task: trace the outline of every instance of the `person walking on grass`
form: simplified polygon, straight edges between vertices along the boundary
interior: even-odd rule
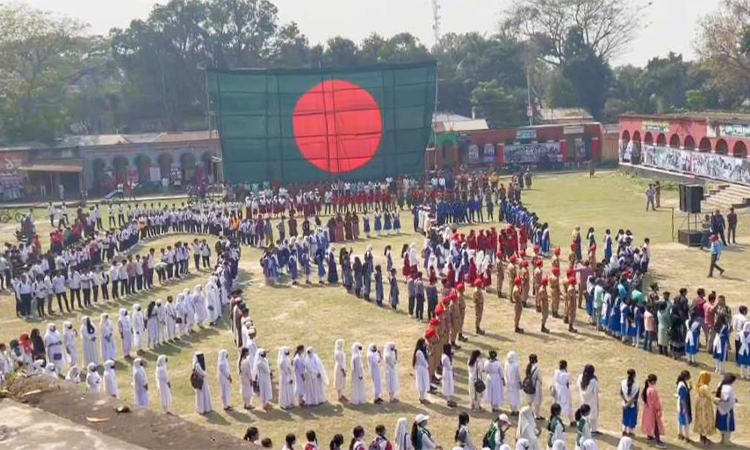
[[[714,269],[718,269],[721,275],[726,271],[717,264],[717,262],[721,257],[723,250],[723,244],[719,241],[719,237],[716,233],[711,237],[710,258],[710,264],[708,278],[713,277],[713,273]]]
[[[652,184],[649,184],[647,189],[645,192],[646,197],[647,201],[646,206],[646,211],[649,211],[649,207],[650,205],[652,211],[655,211],[655,194],[656,190]]]
[[[728,243],[732,244],[736,244],[736,230],[738,222],[737,214],[732,206],[727,215],[727,224],[728,228],[727,239]]]

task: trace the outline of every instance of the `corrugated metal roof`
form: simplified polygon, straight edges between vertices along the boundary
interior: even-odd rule
[[[170,142],[193,141],[197,141],[213,139],[218,139],[218,131],[188,131],[186,132],[164,133],[154,142]]]

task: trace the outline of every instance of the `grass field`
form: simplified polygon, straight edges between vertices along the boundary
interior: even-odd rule
[[[241,284],[258,332],[258,345],[267,349],[271,365],[276,370],[277,347],[302,344],[315,347],[332,378],[334,340],[345,339],[347,352],[354,342],[382,346],[391,340],[397,344],[400,360],[401,404],[341,406],[331,385],[327,390],[329,404],[315,408],[295,409],[288,412],[275,408],[268,412],[242,410],[237,375],[235,379],[233,402],[238,409],[233,412],[216,412],[204,417],[193,413],[193,396],[189,381],[191,354],[197,350],[205,351],[209,369],[214,408],[221,410],[216,379],[216,360],[219,349],[232,349],[231,335],[225,323],[215,329],[206,329],[176,344],[162,346],[157,352],[168,355],[176,413],[186,419],[241,436],[247,426],[254,425],[279,448],[286,433],[295,433],[301,446],[306,429],[315,429],[323,447],[337,431],[348,440],[355,425],[363,425],[371,439],[375,425],[383,423],[392,435],[397,419],[425,412],[432,417],[431,428],[438,444],[451,449],[458,411],[467,410],[469,403],[466,364],[469,353],[477,347],[485,353],[494,348],[503,359],[509,350],[515,350],[524,364],[529,353],[538,353],[545,386],[543,413],[547,416],[552,397],[546,391],[559,359],[567,359],[574,380],[587,362],[595,364],[602,388],[600,427],[606,433],[597,440],[601,448],[616,448],[619,437],[620,413],[618,387],[628,368],[636,368],[640,384],[649,372],[657,374],[667,427],[666,441],[675,448],[688,448],[676,439],[675,379],[686,364],[621,345],[579,322],[580,335],[568,335],[561,321],[550,320],[551,335],[539,334],[539,316],[526,309],[521,322],[527,333],[521,336],[513,334],[512,305],[487,293],[485,303],[484,336],[474,335],[474,309],[469,300],[466,327],[470,341],[457,352],[455,367],[459,408],[450,410],[440,396],[431,396],[432,405],[423,406],[418,403],[411,360],[414,342],[426,328],[401,312],[383,309],[346,294],[342,287],[267,287],[263,283],[258,250],[243,248]],[[728,273],[723,278],[707,279],[708,254],[672,243],[671,207],[676,205],[676,191],[663,192],[661,211],[645,212],[645,181],[631,178],[607,171],[590,180],[585,174],[538,176],[531,191],[524,192],[524,202],[552,227],[551,239],[566,255],[572,226],[579,225],[584,230],[593,225],[601,242],[604,229],[630,228],[640,243],[647,235],[652,241],[652,271],[664,289],[675,292],[684,285],[693,293],[699,286],[726,295],[733,309],[745,302],[750,285],[744,271],[750,261],[747,250],[750,240],[745,223],[747,216],[740,216],[739,246],[728,248],[722,262]],[[102,311],[114,316],[120,307],[164,297],[205,282],[206,273],[157,290],[149,296],[139,295],[89,311],[96,319]],[[0,297],[0,341],[7,341],[34,326],[44,328],[44,323],[29,323],[15,318],[12,298],[5,292]],[[408,232],[399,236],[361,240],[351,245],[359,256],[371,244],[380,263],[385,245],[398,249],[405,243],[421,241],[421,237]],[[750,399],[747,381],[736,383],[740,403],[736,409],[738,431],[733,440],[742,445],[750,444],[749,414],[745,405]],[[118,361],[119,387],[128,401],[133,399],[130,362]],[[471,428],[475,442],[479,443],[492,418],[489,412],[472,413]],[[158,248],[189,236],[172,236],[144,244]],[[157,353],[146,353],[151,383]],[[700,358],[702,368],[712,368],[712,361],[703,353]],[[405,212],[401,220],[407,231],[411,226],[411,217]],[[158,408],[158,394],[152,389],[152,408]],[[67,315],[54,317],[57,322],[79,318]],[[6,228],[0,228],[0,242],[9,235]],[[40,232],[50,225],[40,217]],[[572,448],[574,433],[568,431],[568,441]],[[370,379],[366,377],[369,398],[372,394]],[[236,363],[236,352],[230,350],[232,364]],[[640,438],[638,446],[646,446],[645,440]],[[580,404],[574,389],[574,404]],[[730,370],[737,371],[731,362]]]

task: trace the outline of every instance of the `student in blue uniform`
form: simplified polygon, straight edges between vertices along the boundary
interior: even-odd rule
[[[369,237],[370,233],[370,217],[369,213],[365,213],[363,220],[363,228],[365,237]]]
[[[339,279],[338,274],[336,258],[335,252],[333,246],[329,250],[327,255],[328,269],[328,275],[327,280],[330,285],[334,285],[338,283]]]
[[[692,407],[690,394],[691,388],[689,381],[691,376],[689,371],[685,370],[680,373],[677,379],[678,413],[678,422],[679,428],[678,435],[678,439],[690,443],[689,432],[690,426],[692,422]]]
[[[612,244],[613,246],[612,241],[611,233],[610,229],[606,229],[605,233],[604,242],[605,243],[604,254],[605,261],[609,262],[612,256],[612,249],[613,251]]]
[[[627,372],[627,378],[621,382],[620,394],[622,401],[622,435],[634,437],[634,432],[638,422],[638,407],[640,390],[636,381],[636,371],[630,368]]]
[[[354,262],[352,267],[354,282],[354,292],[357,297],[360,297],[362,293],[363,281],[363,266],[359,257],[355,255]]]
[[[381,236],[382,224],[382,216],[379,210],[376,209],[374,215],[374,229],[377,236]]]
[[[382,306],[384,298],[384,292],[383,279],[382,268],[380,265],[376,265],[374,274],[376,295],[376,302],[378,306]]]
[[[692,366],[697,366],[697,355],[700,350],[700,336],[701,324],[697,319],[697,315],[695,311],[691,309],[686,325],[687,330],[686,337],[686,346],[685,346],[688,364]]]
[[[391,234],[392,226],[392,215],[390,211],[384,211],[383,216],[384,228],[386,236]]]
[[[400,233],[401,227],[400,217],[398,211],[394,211],[393,216],[394,216],[393,221],[393,225],[394,233],[396,234]]]
[[[725,374],[725,364],[728,359],[729,347],[729,329],[724,316],[720,315],[716,318],[715,329],[721,330],[716,333],[713,344],[713,355],[715,362],[715,373],[720,374]]]
[[[297,280],[298,276],[298,264],[297,259],[296,252],[292,252],[289,256],[287,264],[290,276],[292,280],[293,286],[298,284]]]
[[[317,266],[317,270],[319,282],[320,285],[325,285],[323,280],[326,274],[325,267],[325,251],[320,245],[316,251],[315,258],[315,262]]]
[[[396,276],[397,272],[395,268],[390,270],[389,278],[390,298],[389,298],[391,306],[394,310],[398,310],[399,296],[399,292],[398,281]]]
[[[305,281],[306,285],[311,285],[311,279],[310,281],[312,271],[311,267],[311,263],[309,255],[309,251],[306,247],[302,252],[300,256],[300,263],[302,267],[305,277]]]
[[[351,292],[353,285],[353,277],[350,257],[348,253],[342,249],[340,260],[341,267],[343,280],[343,285],[347,292]]]

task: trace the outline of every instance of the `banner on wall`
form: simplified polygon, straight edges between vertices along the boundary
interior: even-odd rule
[[[504,159],[506,164],[522,164],[552,162],[562,162],[562,155],[559,142],[549,142],[547,143],[536,143],[512,145],[505,146],[504,153]]]
[[[667,147],[647,145],[643,147],[643,164],[661,169],[717,179],[735,183],[750,185],[750,160],[743,158],[675,149]]]
[[[482,163],[486,164],[490,164],[494,162],[495,158],[496,152],[494,144],[489,143],[484,145],[483,150],[482,159]]]
[[[479,149],[478,145],[474,144],[470,144],[468,148],[468,163],[471,164],[477,164],[480,162],[479,155]]]

